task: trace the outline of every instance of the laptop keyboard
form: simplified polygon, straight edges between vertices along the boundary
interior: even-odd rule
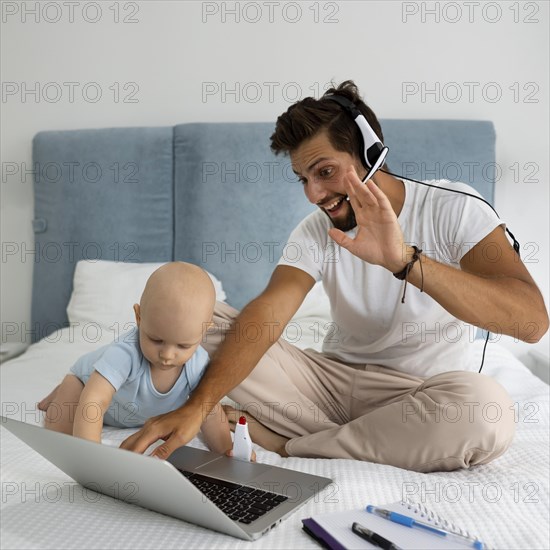
[[[242,485],[217,479],[186,471],[178,470],[188,479],[232,520],[248,525],[288,499],[288,497]]]

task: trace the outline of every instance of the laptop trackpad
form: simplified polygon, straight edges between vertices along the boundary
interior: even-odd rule
[[[256,463],[247,462],[223,456],[194,470],[196,473],[213,477],[237,483],[244,483],[249,482],[258,476],[270,470],[273,466]]]

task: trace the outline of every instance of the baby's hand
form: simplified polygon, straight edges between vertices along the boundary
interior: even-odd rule
[[[251,462],[256,462],[256,454],[254,450],[252,450],[251,457]],[[230,449],[225,452],[226,456],[231,457],[233,456],[233,451],[234,450]]]

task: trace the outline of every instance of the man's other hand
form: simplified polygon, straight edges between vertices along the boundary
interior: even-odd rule
[[[143,454],[147,448],[158,440],[163,439],[164,443],[155,448],[151,455],[160,459],[166,460],[175,450],[190,441],[199,431],[203,420],[202,411],[186,406],[163,415],[150,418],[140,430],[123,441],[120,448]]]

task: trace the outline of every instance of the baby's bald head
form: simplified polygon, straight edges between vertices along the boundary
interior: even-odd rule
[[[200,337],[206,325],[211,321],[215,303],[215,291],[212,281],[205,271],[196,265],[182,262],[172,262],[162,266],[153,273],[148,280],[141,298],[139,312],[142,321],[148,324],[154,324],[156,331],[165,331],[169,330],[170,325],[185,334],[192,340]]]

